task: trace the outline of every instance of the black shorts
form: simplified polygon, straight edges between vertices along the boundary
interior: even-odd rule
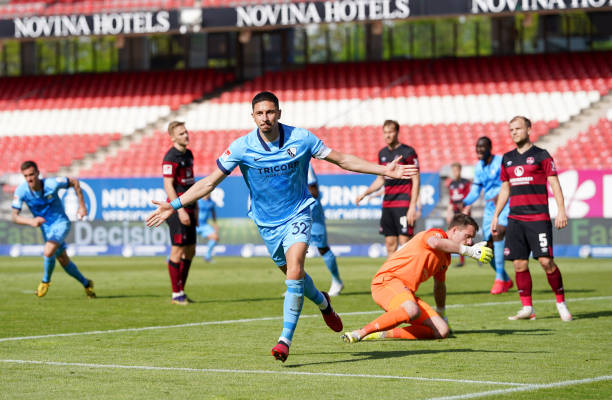
[[[409,208],[382,208],[382,215],[380,221],[379,233],[385,236],[400,236],[398,235],[410,236],[414,236],[414,226],[407,225],[407,219],[406,215]]]
[[[552,224],[550,220],[544,221],[522,221],[511,218],[508,218],[508,225],[506,229],[504,254],[506,260],[514,260],[519,259],[529,260],[530,251],[534,258],[545,257],[553,257]]]
[[[190,218],[191,224],[187,226],[181,223],[178,217],[178,213],[174,213],[168,218],[167,222],[169,226],[171,244],[174,246],[184,246],[193,245],[197,243],[196,226],[196,222],[194,213],[187,212]]]

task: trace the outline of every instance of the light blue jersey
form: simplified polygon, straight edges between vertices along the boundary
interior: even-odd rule
[[[235,167],[239,166],[250,192],[251,202],[248,214],[259,227],[277,227],[289,221],[314,203],[307,186],[307,172],[311,157],[325,158],[331,150],[325,146],[321,140],[309,131],[279,123],[280,138],[272,143],[266,143],[260,135],[257,128],[234,141],[217,161],[217,166],[228,176]]]
[[[215,204],[210,198],[206,199],[202,198],[198,202],[199,211],[198,218],[199,225],[207,224],[209,219],[211,218],[214,211]]]
[[[15,192],[12,204],[12,208],[21,211],[23,202],[25,202],[33,215],[36,217],[43,217],[46,221],[43,225],[51,225],[57,222],[70,221],[66,215],[63,204],[58,195],[58,191],[63,188],[69,188],[69,183],[68,178],[64,177],[51,178],[41,179],[42,187],[42,191],[32,191],[26,181],[18,186]]]
[[[470,191],[463,201],[465,205],[472,205],[478,198],[482,190],[484,189],[484,197],[486,201],[495,200],[501,188],[502,182],[500,178],[502,157],[501,155],[494,155],[491,162],[487,165],[481,160],[475,165],[473,183]]]

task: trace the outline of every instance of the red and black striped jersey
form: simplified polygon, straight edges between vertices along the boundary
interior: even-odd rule
[[[536,146],[532,146],[529,150],[522,154],[515,150],[505,153],[502,160],[501,173],[500,177],[502,181],[507,181],[510,185],[510,209],[509,218],[525,221],[533,221],[550,220],[548,201],[547,177],[557,175],[553,159],[547,151]]]
[[[409,207],[411,199],[412,182],[412,178],[404,179],[393,179],[385,178],[384,186],[385,190],[382,207],[385,208],[400,208]],[[390,150],[387,146],[380,150],[378,156],[379,164],[384,165],[394,160],[398,156],[402,156],[398,164],[407,165],[418,165],[418,158],[415,149],[410,146],[401,143],[397,148]]]
[[[460,178],[456,180],[451,180],[448,185],[449,195],[449,200],[450,204],[460,207],[464,206],[463,205],[463,199],[466,197],[470,190],[471,183],[468,179]]]
[[[189,189],[195,182],[195,179],[193,169],[194,161],[192,152],[188,148],[183,154],[173,146],[166,154],[163,159],[162,166],[162,171],[163,177],[173,178],[173,186],[176,192],[179,196]],[[191,205],[185,208],[193,208],[195,205]]]

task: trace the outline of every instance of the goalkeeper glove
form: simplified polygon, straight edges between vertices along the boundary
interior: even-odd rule
[[[461,245],[459,254],[473,258],[478,261],[484,263],[488,263],[493,257],[493,250],[486,246],[486,242],[484,241],[476,244],[472,246]]]

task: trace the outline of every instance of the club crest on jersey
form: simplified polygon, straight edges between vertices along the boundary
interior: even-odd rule
[[[524,174],[524,170],[522,166],[519,166],[514,169],[514,171],[515,175],[519,177],[523,175]]]
[[[224,161],[226,161],[229,156],[231,155],[231,152],[228,148],[221,156],[220,158]]]
[[[506,162],[506,166],[508,166],[512,165],[512,161],[510,160]]]
[[[295,157],[297,153],[297,148],[295,147],[289,147],[291,148],[287,149],[287,153],[292,157]]]
[[[530,157],[532,156],[526,158],[526,163],[529,164],[534,164],[535,160],[534,157]]]
[[[506,247],[505,249],[504,247],[504,255],[506,256],[510,255],[510,249]]]

